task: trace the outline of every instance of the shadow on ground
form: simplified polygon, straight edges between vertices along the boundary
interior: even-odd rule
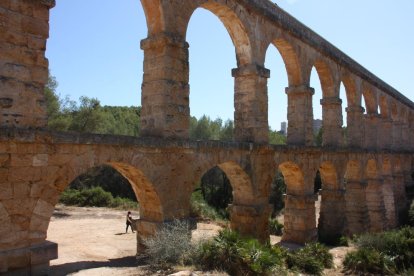
[[[126,268],[138,267],[139,265],[143,265],[143,262],[137,260],[136,256],[131,256],[115,259],[110,259],[107,261],[84,261],[55,265],[50,267],[50,275],[55,276],[67,275],[73,273],[83,270],[98,268],[107,267],[113,268],[128,267]]]

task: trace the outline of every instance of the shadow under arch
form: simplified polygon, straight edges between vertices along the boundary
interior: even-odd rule
[[[187,30],[191,18],[195,11],[199,8],[203,8],[207,10],[216,16],[223,24],[232,40],[236,52],[237,64],[239,67],[241,66],[250,64],[252,61],[252,48],[249,36],[245,26],[242,21],[235,12],[231,8],[226,5],[227,0],[222,3],[217,3],[222,1],[214,1],[210,0],[198,5],[195,3],[192,5],[196,5],[190,14],[186,15],[184,19],[185,24],[184,37],[186,37]]]
[[[305,185],[305,178],[302,169],[295,163],[288,161],[279,165],[279,171],[283,174],[285,181],[287,194],[285,196],[284,228],[282,239],[285,242],[292,242],[302,244],[313,241],[317,239],[315,204],[316,199],[313,192],[313,185]]]
[[[345,196],[340,184],[337,170],[334,164],[330,160],[322,163],[318,170],[321,177],[322,187],[320,193],[321,200],[320,213],[318,224],[318,232],[319,240],[327,244],[334,245],[338,244],[344,232],[346,216],[343,212],[345,208]]]

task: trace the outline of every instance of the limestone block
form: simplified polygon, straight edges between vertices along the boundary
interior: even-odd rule
[[[51,204],[41,199],[40,198],[37,202],[33,212],[33,214],[49,219],[53,213],[54,209],[54,205]]]
[[[35,167],[43,167],[48,165],[48,161],[49,155],[47,154],[38,154],[34,156],[33,157],[32,166]]]
[[[11,183],[7,182],[3,182],[3,184],[1,180],[0,181],[0,200],[5,200],[14,198],[13,197],[13,188]],[[1,174],[0,176],[1,178]]]

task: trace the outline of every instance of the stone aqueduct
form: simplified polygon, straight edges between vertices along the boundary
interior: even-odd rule
[[[49,221],[60,194],[73,179],[92,167],[104,164],[111,165],[129,180],[141,204],[141,217],[138,223],[138,237],[149,235],[164,223],[176,218],[189,218],[190,196],[195,184],[205,172],[217,165],[227,174],[233,187],[234,201],[231,207],[231,227],[241,232],[264,240],[268,239],[269,194],[270,184],[278,169],[283,173],[287,186],[284,240],[301,243],[315,239],[317,232],[332,236],[382,230],[398,225],[398,214],[406,205],[405,187],[412,184],[414,141],[414,103],[365,69],[270,1],[262,0],[141,0],[147,18],[148,36],[141,44],[144,54],[144,77],[142,87],[142,138],[50,132],[46,128],[47,120],[43,90],[48,74],[48,62],[44,55],[49,31],[49,9],[55,5],[54,0],[0,0],[0,272],[23,270],[34,274],[42,272],[57,255],[57,245],[46,240]],[[235,141],[231,143],[212,141],[189,141],[189,71],[186,29],[192,13],[199,7],[207,9],[220,18],[230,34],[236,51],[238,67],[232,71],[235,80],[234,101]],[[288,99],[288,146],[268,145],[267,79],[270,73],[264,66],[266,49],[272,44],[276,46],[285,62],[289,85],[286,91]],[[323,147],[312,147],[312,96],[314,91],[309,85],[312,66],[317,68],[323,92]],[[315,201],[313,181],[319,169],[322,180],[322,198],[319,225],[315,221]],[[348,105],[346,117],[342,112],[339,90],[341,81],[345,86]],[[342,137],[341,126],[345,116],[347,121],[347,140]],[[366,103],[366,112],[361,105],[362,97]]]

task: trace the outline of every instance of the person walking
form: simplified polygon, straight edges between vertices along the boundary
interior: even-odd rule
[[[128,231],[128,227],[131,227],[131,230],[133,234],[134,232],[132,225],[132,220],[131,213],[129,210],[126,217],[126,231],[125,233],[129,232]]]

